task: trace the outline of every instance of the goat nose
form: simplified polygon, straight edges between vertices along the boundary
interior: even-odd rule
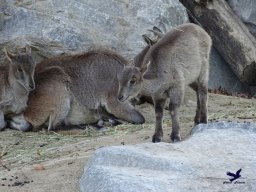
[[[119,95],[118,98],[119,101],[123,101],[122,100],[124,97],[125,96]]]

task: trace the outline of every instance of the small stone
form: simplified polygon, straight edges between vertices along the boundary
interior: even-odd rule
[[[24,184],[24,183],[17,181],[11,186],[23,186]]]
[[[45,143],[43,143],[39,145],[39,147],[43,147],[49,144]]]
[[[45,170],[45,167],[43,165],[39,164],[34,164],[36,165],[33,165],[34,170],[40,171]]]

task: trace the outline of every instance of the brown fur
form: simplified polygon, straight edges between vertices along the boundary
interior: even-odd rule
[[[32,126],[33,131],[38,130],[43,124],[48,123],[48,130],[50,130],[60,123],[64,121],[70,111],[71,101],[72,98],[70,94],[69,87],[70,79],[68,75],[64,72],[62,68],[58,67],[49,67],[37,74],[35,78],[36,85],[36,89],[30,93],[28,102],[28,106],[24,113],[25,118]]]
[[[31,93],[28,104],[28,108],[24,114],[24,118],[30,123],[32,124],[35,130],[49,120],[48,130],[60,123],[64,121],[66,125],[73,125],[95,123],[107,114],[101,112],[101,107],[111,116],[113,115],[117,118],[133,123],[144,123],[144,117],[138,112],[134,108],[129,102],[121,103],[117,100],[118,84],[116,77],[122,70],[127,61],[120,56],[113,52],[105,50],[93,50],[83,54],[60,56],[48,59],[43,61],[37,65],[35,74],[37,87],[35,91]],[[57,75],[56,71],[57,67],[64,72]],[[66,77],[70,78],[68,85]],[[59,80],[64,76],[64,81]],[[55,72],[51,70],[55,67]]]
[[[152,97],[154,101],[156,120],[155,134],[153,136],[152,141],[157,142],[161,141],[163,135],[162,124],[163,111],[166,100],[170,99],[169,109],[170,111],[172,122],[172,129],[171,138],[173,141],[180,140],[178,117],[178,109],[183,99],[186,85],[189,85],[197,92],[197,110],[195,118],[195,123],[207,123],[207,96],[208,82],[209,60],[209,55],[211,47],[211,38],[203,29],[196,25],[192,24],[184,24],[169,32],[159,39],[158,42],[151,46],[147,46],[135,59],[134,66],[125,68],[119,78],[119,92],[118,97],[120,101],[124,101],[139,94]],[[135,78],[137,82],[132,82]]]
[[[129,102],[123,103],[118,102],[117,97],[118,88],[118,84],[116,80],[117,76],[122,70],[127,63],[127,61],[119,55],[111,51],[105,50],[93,50],[83,54],[69,56],[59,57],[43,61],[42,63],[38,64],[38,70],[42,66],[48,66],[57,65],[62,67],[66,73],[70,76],[72,83],[70,86],[70,89],[75,98],[78,103],[88,109],[93,110],[97,110],[101,107],[104,107],[108,113],[109,113],[120,119],[133,123],[144,123],[144,118],[133,107]]]

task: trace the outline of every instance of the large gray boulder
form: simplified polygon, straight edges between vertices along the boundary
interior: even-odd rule
[[[176,26],[188,21],[187,15],[185,9],[178,0],[149,0],[145,1],[141,0],[134,1],[98,0],[81,0],[77,1],[61,0],[47,0],[43,1],[39,0],[27,0],[23,1],[5,0],[1,0],[0,11],[0,66],[3,62],[4,56],[2,49],[5,46],[14,51],[28,44],[32,46],[34,56],[38,62],[44,58],[71,52],[82,52],[91,47],[104,47],[113,49],[128,59],[132,59],[135,55],[139,53],[145,45],[140,35],[145,33],[155,25],[161,29],[167,31]],[[231,92],[241,92],[245,90],[245,86],[234,75],[220,56],[214,50],[211,59],[211,66],[209,86],[212,89],[222,87]]]
[[[33,53],[36,53],[37,60],[54,55],[65,53],[72,51],[81,52],[86,50],[90,47],[99,46],[111,48],[130,59],[134,57],[144,46],[141,36],[154,26],[154,25],[168,30],[189,20],[185,9],[178,0],[145,0],[130,1],[126,0],[122,1],[110,0],[80,0],[76,1],[64,0],[27,0],[23,1],[5,0],[1,0],[0,11],[0,29],[2,30],[0,34],[0,58],[3,57],[2,47],[6,46],[12,49],[23,47],[26,43],[32,45],[33,49]]]
[[[145,192],[184,192],[205,191],[209,192],[214,191],[231,191],[238,192],[243,191],[245,192],[256,191],[255,181],[256,177],[255,171],[256,169],[256,125],[220,122],[206,125],[199,125],[192,130],[193,135],[186,140],[175,144],[167,143],[147,143],[130,146],[119,146],[102,148],[97,150],[84,169],[84,173],[80,181],[80,188],[82,192],[132,192],[136,191]],[[229,179],[233,178],[225,174],[228,172],[236,173],[241,168],[241,177],[231,183]]]
[[[239,16],[249,29],[252,34],[256,37],[256,1],[254,0],[228,0],[228,2],[230,6],[238,16]]]
[[[218,89],[220,88],[225,90],[230,93],[245,93],[250,92],[250,87],[246,84],[241,82],[231,69],[229,66],[220,55],[217,50],[213,47],[211,52],[210,59],[210,64],[209,81],[208,85],[209,89],[213,90]]]

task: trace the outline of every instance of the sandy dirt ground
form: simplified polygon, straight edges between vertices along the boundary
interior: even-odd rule
[[[45,131],[24,133],[9,129],[0,132],[0,191],[3,192],[61,192],[74,192],[79,191],[79,179],[82,175],[84,166],[96,149],[106,146],[115,145],[127,145],[147,142],[151,142],[151,137],[154,131],[154,112],[153,107],[149,104],[143,104],[137,107],[142,112],[146,119],[146,123],[142,125],[132,125],[127,123],[113,127],[106,127],[102,130],[97,130],[90,126],[83,129],[62,130],[48,133]],[[247,99],[236,97],[213,94],[209,94],[209,121],[219,121],[221,120],[239,122],[251,122],[256,123],[256,99]],[[188,138],[193,125],[193,121],[196,105],[194,96],[188,96],[180,110],[181,133],[183,140]],[[164,142],[170,142],[169,136],[171,123],[169,115],[167,110],[165,110],[164,124]]]

